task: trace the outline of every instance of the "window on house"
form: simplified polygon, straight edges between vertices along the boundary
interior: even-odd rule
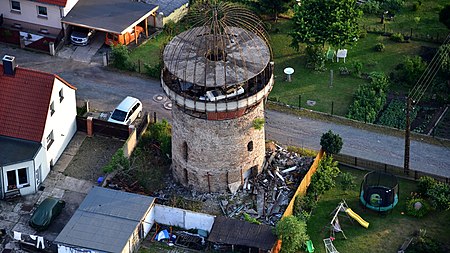
[[[15,170],[7,171],[7,182],[8,184],[7,189],[9,190],[13,190],[19,188],[26,187],[24,186],[29,186],[28,175],[27,168],[22,168]]]
[[[64,98],[63,92],[63,88],[61,88],[59,92],[59,97],[61,103]]]
[[[39,6],[37,6],[38,16],[41,17],[47,17],[47,7]]]
[[[47,150],[50,148],[54,141],[54,139],[53,130],[52,130],[49,135],[48,135],[46,139],[47,145]]]
[[[248,151],[253,151],[253,141],[250,141],[247,146]]]
[[[50,105],[50,109],[51,117],[55,112],[54,102],[52,101]]]
[[[21,10],[20,2],[19,1],[15,1],[11,0],[11,11],[13,11],[20,12]]]

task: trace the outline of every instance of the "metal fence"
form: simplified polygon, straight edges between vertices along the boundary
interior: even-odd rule
[[[381,171],[389,173],[405,178],[416,180],[423,176],[429,176],[437,180],[445,183],[450,185],[450,178],[419,171],[413,170],[405,171],[403,167],[396,166],[388,164],[361,158],[343,154],[334,154],[333,158],[338,161],[342,164],[346,165],[360,169],[370,171],[374,170],[377,171]]]

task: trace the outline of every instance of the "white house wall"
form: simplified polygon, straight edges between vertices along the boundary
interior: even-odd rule
[[[51,5],[43,3],[39,3],[34,1],[22,0],[18,0],[20,3],[21,9],[20,13],[18,12],[11,11],[11,5],[10,0],[0,0],[0,12],[4,14],[4,18],[10,19],[18,21],[17,23],[24,22],[30,23],[38,25],[45,27],[50,27],[54,28],[61,29],[61,16],[60,7],[55,5]],[[37,6],[42,6],[47,8],[47,18],[38,17],[38,11]]]
[[[106,253],[102,251],[97,251],[88,249],[78,248],[72,248],[68,246],[60,245],[58,245],[58,253]]]
[[[215,216],[210,215],[172,207],[161,205],[156,204],[154,208],[154,218],[156,223],[174,226],[189,230],[190,229],[201,229],[210,232],[214,223]]]
[[[43,136],[42,143],[45,148],[47,148],[46,138],[53,130],[53,135],[54,141],[51,146],[47,151],[47,160],[49,167],[51,161],[55,164],[72,138],[76,131],[76,105],[75,90],[62,83],[59,79],[55,78],[48,112],[47,117],[46,124]],[[52,116],[50,112],[50,105],[53,101],[55,113]],[[60,103],[59,93],[60,89],[63,89],[63,94],[64,98]]]
[[[66,6],[63,9],[63,17],[65,17],[75,5],[79,0],[67,0]]]
[[[34,179],[35,181],[34,172],[34,162],[31,160],[25,162],[17,163],[12,165],[4,166],[3,169],[3,176],[2,174],[3,182],[2,181],[3,185],[5,191],[7,191],[7,187],[8,183],[7,174],[8,171],[17,170],[22,168],[26,168],[27,170],[28,182],[28,186],[20,188],[19,189],[21,194],[24,195],[31,194],[35,192]]]

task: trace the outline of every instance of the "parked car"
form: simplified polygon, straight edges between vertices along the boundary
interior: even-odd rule
[[[205,96],[200,97],[200,100],[215,101],[224,100],[222,99],[231,98],[240,95],[244,93],[244,89],[241,87],[233,87],[224,91],[219,89],[208,91],[206,92]]]
[[[28,224],[36,230],[39,231],[46,230],[53,220],[60,214],[62,210],[65,206],[65,201],[49,197],[44,200],[37,208],[34,212]]]
[[[141,117],[142,111],[142,105],[141,101],[136,98],[129,96],[127,96],[116,108],[112,113],[108,120],[110,122],[116,123],[118,124],[129,125],[135,121],[135,119]]]
[[[122,34],[106,33],[105,40],[105,44],[108,45],[113,45],[115,46],[119,44],[126,45],[136,40],[139,36],[145,30],[141,27],[136,25],[136,28],[124,34]]]
[[[95,33],[95,30],[79,27],[73,27],[73,29],[70,37],[72,44],[76,45],[83,46],[87,45],[91,40]]]

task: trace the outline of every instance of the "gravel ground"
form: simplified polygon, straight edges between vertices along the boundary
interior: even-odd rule
[[[110,161],[112,156],[119,148],[123,146],[124,141],[112,138],[100,136],[86,137],[79,150],[70,163],[64,172],[65,175],[80,179],[92,181],[96,181],[98,177],[104,175],[102,168]]]

